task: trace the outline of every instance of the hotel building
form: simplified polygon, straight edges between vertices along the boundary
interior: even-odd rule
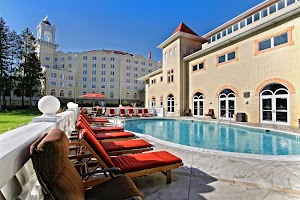
[[[168,115],[176,113],[183,115],[186,108],[190,108],[194,117],[205,117],[209,109],[213,109],[217,119],[228,119],[235,118],[239,121],[245,121],[257,123],[298,126],[300,117],[300,0],[267,0],[252,8],[206,34],[202,36],[198,35],[184,24],[182,23],[177,27],[171,36],[161,43],[158,47],[162,49],[163,67],[139,79],[146,82],[146,103],[148,107],[164,107]]]
[[[145,81],[137,81],[137,79],[162,67],[161,63],[151,59],[151,52],[146,60],[142,55],[135,55],[121,51],[111,50],[95,50],[80,52],[71,52],[65,53],[61,51],[57,51],[58,46],[55,41],[55,34],[56,28],[46,18],[37,25],[37,51],[39,55],[42,66],[46,74],[46,79],[44,87],[44,95],[52,95],[61,98],[77,99],[81,95],[94,92],[107,96],[107,100],[112,101],[118,104],[125,100],[129,102],[144,102]]]

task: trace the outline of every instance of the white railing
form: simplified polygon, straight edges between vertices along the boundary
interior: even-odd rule
[[[43,134],[48,132],[55,128],[61,129],[69,135],[75,127],[75,122],[78,116],[78,108],[73,108],[59,114],[54,117],[40,117],[34,118],[32,123],[13,130],[0,135],[0,199],[39,199],[43,199],[41,188],[38,182],[31,162],[29,149],[31,144],[39,137]]]

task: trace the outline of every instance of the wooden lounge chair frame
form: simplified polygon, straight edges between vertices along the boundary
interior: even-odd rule
[[[124,175],[126,175],[131,178],[135,178],[140,177],[154,173],[161,172],[166,176],[166,180],[167,184],[171,183],[171,170],[174,169],[178,168],[184,165],[183,164],[182,162],[180,163],[172,164],[158,167],[141,170],[132,172],[124,173]],[[108,168],[109,168],[105,162],[102,159],[94,150],[84,138],[82,138],[82,143],[93,156],[95,158],[96,158],[99,163],[99,167],[100,166],[105,169]]]

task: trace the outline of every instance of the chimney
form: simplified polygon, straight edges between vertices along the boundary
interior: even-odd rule
[[[150,51],[148,54],[148,59],[151,60],[152,59],[152,55]]]

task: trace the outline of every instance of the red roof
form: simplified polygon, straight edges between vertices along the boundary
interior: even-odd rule
[[[180,23],[179,25],[172,34],[172,35],[180,31],[183,32],[188,33],[193,35],[198,36],[198,35],[183,23]]]

